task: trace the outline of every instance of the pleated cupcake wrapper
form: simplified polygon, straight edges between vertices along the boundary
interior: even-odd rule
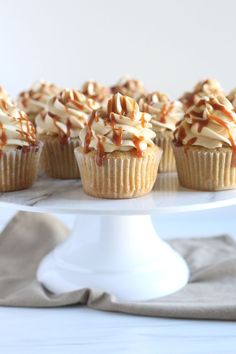
[[[29,147],[26,151],[23,147],[23,149],[17,149],[13,151],[5,151],[0,154],[0,192],[4,192],[15,191],[28,188],[32,186],[36,179],[38,170],[39,160],[41,154],[42,148],[42,144],[39,145],[34,147],[34,146]]]
[[[158,168],[162,153],[160,149],[155,148],[153,152],[141,158],[126,155],[117,157],[106,157],[102,166],[99,166],[96,162],[96,154],[92,153],[84,154],[79,147],[75,151],[75,153],[80,171],[83,187],[86,193],[92,196],[103,198],[113,198],[111,199],[129,198],[141,196],[151,191],[156,180]]]
[[[159,166],[159,172],[171,172],[176,171],[176,166],[175,159],[172,147],[172,143],[173,137],[172,133],[168,132],[164,132],[162,133],[157,133],[155,140],[155,144],[160,147],[161,147],[163,151],[163,155]]]
[[[174,152],[176,160],[177,170],[180,183],[182,186],[193,189],[211,191],[229,189],[236,187],[236,169],[235,164],[232,163],[233,153],[231,148],[223,148],[220,150],[209,150],[193,147],[186,148],[173,145]]]
[[[42,155],[41,160],[41,166],[45,173],[50,177],[61,179],[75,179],[80,177],[79,171],[74,154],[74,149],[80,144],[76,141],[69,141],[65,144],[62,144],[58,138],[52,137],[41,137],[42,141],[44,142],[44,146]]]

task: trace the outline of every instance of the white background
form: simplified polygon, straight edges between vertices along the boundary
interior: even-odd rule
[[[161,90],[169,94],[172,98],[177,97],[185,90],[191,88],[198,79],[214,77],[220,80],[227,91],[236,85],[235,72],[236,34],[236,2],[232,0],[178,0],[118,0],[83,0],[0,0],[0,37],[1,41],[0,70],[0,81],[8,91],[15,95],[21,90],[27,88],[34,81],[42,77],[63,86],[78,88],[84,80],[93,78],[107,84],[113,84],[122,74],[129,74],[143,80],[149,90]]]
[[[235,68],[236,40],[236,1],[232,0],[175,0],[145,0],[141,1],[87,0],[0,0],[0,84],[4,85],[9,92],[15,95],[22,89],[27,89],[33,81],[43,78],[63,86],[79,88],[84,80],[92,78],[111,85],[123,74],[129,74],[143,80],[149,90],[161,90],[169,94],[172,98],[177,97],[185,90],[191,88],[197,80],[208,77],[214,77],[220,80],[227,91],[236,85]],[[205,353],[226,354],[235,353],[235,325],[229,322],[188,321],[151,318],[104,313],[74,307],[57,309],[16,309],[0,308],[0,352],[9,354],[24,353],[71,353],[145,353],[159,351],[164,354],[181,353]],[[155,218],[155,224],[161,237],[209,236],[226,232],[236,236],[234,221],[236,212],[235,208],[226,208],[221,210],[168,216]],[[0,230],[11,215],[10,210],[0,210]],[[71,225],[74,218],[62,218]]]

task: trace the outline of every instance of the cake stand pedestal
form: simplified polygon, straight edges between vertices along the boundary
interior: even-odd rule
[[[77,217],[71,236],[44,259],[39,266],[37,275],[39,281],[45,285],[50,291],[57,294],[83,288],[91,288],[101,290],[117,296],[122,300],[144,300],[166,295],[178,290],[184,286],[188,279],[188,269],[184,260],[166,243],[161,240],[157,235],[152,224],[151,217],[146,215],[134,216],[87,216],[83,215]]]
[[[151,220],[151,215],[158,213],[168,213],[208,209],[232,205],[236,204],[236,191],[212,192],[200,192],[184,189],[179,187],[176,174],[161,174],[152,192],[147,196],[135,199],[123,200],[109,200],[97,199],[87,196],[83,191],[79,181],[62,181],[41,178],[31,189],[12,193],[5,193],[0,195],[0,207],[10,207],[20,210],[39,212],[47,212],[68,213],[77,215],[75,225],[68,239],[47,255],[40,263],[37,274],[38,280],[50,291],[57,294],[84,288],[90,288],[100,290],[116,296],[122,301],[142,301],[167,295],[177,291],[186,285],[189,277],[189,270],[183,258],[157,235]]]

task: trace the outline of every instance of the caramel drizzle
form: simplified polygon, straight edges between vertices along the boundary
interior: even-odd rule
[[[96,109],[95,111],[93,111],[88,122],[87,127],[87,131],[85,137],[84,145],[84,149],[83,149],[85,153],[88,153],[90,150],[90,146],[92,135],[92,130],[91,128],[94,121],[94,120],[98,120],[98,117]]]
[[[141,143],[144,139],[144,137],[134,137],[133,140],[134,145],[135,145],[137,157],[142,157],[144,156],[144,152],[141,150],[140,145]]]
[[[7,141],[7,137],[6,132],[2,123],[0,121],[0,150],[6,145]]]
[[[119,147],[122,143],[122,126],[116,128],[115,114],[118,114],[121,116],[130,114],[130,119],[134,119],[134,115],[136,103],[135,100],[132,105],[132,111],[130,112],[128,111],[127,102],[125,97],[121,96],[121,113],[116,113],[116,104],[114,96],[108,102],[107,111],[107,115],[105,119],[104,118],[104,123],[110,125],[112,129],[112,141]],[[99,115],[98,110],[94,110],[91,115],[87,125],[87,129],[84,142],[84,146],[83,151],[87,154],[90,150],[90,145],[92,137],[92,125],[94,121],[99,119]],[[102,165],[105,157],[105,152],[103,140],[101,137],[98,137],[97,150],[96,159],[96,163],[100,166]],[[141,142],[144,140],[144,137],[134,137],[133,142],[135,146],[138,158],[143,156],[143,152],[140,147]],[[143,112],[141,116],[141,122],[143,128],[146,124],[145,115]]]
[[[167,104],[164,105],[161,110],[160,115],[160,122],[162,123],[166,123],[166,118],[168,114],[172,111],[174,107],[174,103],[172,101],[169,105]]]

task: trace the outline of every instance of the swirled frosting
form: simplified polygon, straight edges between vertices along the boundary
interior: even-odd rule
[[[151,121],[154,131],[163,131],[167,130],[174,131],[176,127],[176,123],[181,120],[184,116],[183,104],[179,101],[175,101],[171,102],[166,95],[160,92],[154,92],[141,98],[139,101],[140,110],[144,112],[148,112],[152,117]]]
[[[28,91],[24,91],[19,94],[17,101],[19,107],[28,114],[31,114],[35,115],[42,111],[46,106],[50,98],[58,94],[62,90],[56,86],[55,85],[45,81],[39,81],[34,83]]]
[[[0,85],[0,99],[7,101],[9,104],[13,104],[13,98],[7,93],[3,87],[3,86]]]
[[[117,84],[112,87],[111,88],[113,94],[118,93],[122,94],[123,95],[128,96],[137,100],[143,95],[145,94],[145,90],[143,84],[140,80],[134,79],[128,76],[124,76],[119,80]]]
[[[227,95],[227,99],[231,102],[235,109],[236,107],[236,88],[232,90],[231,90],[229,94]]]
[[[101,104],[101,105],[106,104],[110,95],[110,90],[108,87],[104,86],[97,82],[92,80],[88,80],[90,81],[85,82],[82,87],[81,92],[86,96]]]
[[[234,149],[236,148],[236,114],[232,105],[225,96],[212,96],[208,97],[205,97],[200,100],[186,112],[184,119],[179,123],[174,135],[176,144],[180,144],[186,146],[196,145],[211,149],[230,146]]]
[[[206,79],[208,80],[201,81],[196,84],[192,92],[186,92],[180,99],[186,109],[187,109],[198,102],[199,100],[205,96],[218,95],[223,95],[224,93],[222,88],[220,84],[217,80],[213,79]]]
[[[36,136],[34,125],[30,122],[27,115],[22,111],[18,109],[11,103],[7,101],[0,99],[0,151],[3,151],[20,147],[35,145],[38,143]]]
[[[116,151],[126,151],[135,150],[138,157],[141,157],[147,148],[154,145],[152,139],[154,139],[155,135],[151,128],[152,126],[150,122],[151,116],[147,113],[140,112],[139,107],[135,100],[127,96],[122,96],[121,94],[117,93],[108,101],[107,108],[94,111],[91,116],[87,126],[80,131],[80,138],[85,154],[91,150],[96,150],[98,158],[97,160],[100,165],[105,153]]]
[[[56,96],[51,98],[48,103],[46,109],[37,115],[35,120],[37,128],[37,133],[41,134],[52,135],[57,135],[64,139],[65,138],[74,138],[78,137],[81,129],[87,124],[88,118],[94,109],[97,109],[101,106],[93,100],[86,97],[86,96],[79,91],[68,89],[62,91]]]

